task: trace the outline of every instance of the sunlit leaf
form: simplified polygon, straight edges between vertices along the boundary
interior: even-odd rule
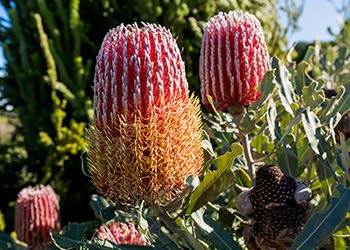
[[[227,152],[223,155],[217,158],[214,162],[218,170],[207,172],[203,180],[197,188],[192,194],[189,202],[186,208],[186,214],[188,215],[195,211],[204,205],[210,200],[216,197],[224,190],[231,185],[234,179],[234,175],[232,171],[232,165],[234,161],[237,156],[242,154],[243,150],[241,146],[235,142],[231,146],[231,152]]]
[[[272,62],[272,68],[276,70],[275,73],[276,79],[275,77],[274,83],[276,84],[281,101],[282,105],[285,107],[286,111],[293,115],[293,111],[290,105],[294,102],[296,101],[296,100],[293,88],[291,83],[289,79],[289,73],[287,69],[279,59],[275,57],[273,57]]]

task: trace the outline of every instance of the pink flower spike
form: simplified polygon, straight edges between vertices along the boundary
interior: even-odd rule
[[[153,24],[145,24],[140,28],[135,23],[126,25],[121,24],[108,32],[104,39],[97,57],[97,62],[95,70],[94,87],[94,118],[96,127],[100,130],[108,124],[109,128],[114,123],[118,123],[120,115],[124,115],[129,119],[133,120],[135,113],[140,112],[141,116],[147,119],[150,108],[156,108],[161,106],[170,101],[188,98],[188,85],[185,73],[185,66],[182,60],[180,52],[175,40],[169,30],[159,25]]]
[[[15,229],[18,240],[26,243],[31,248],[35,249],[51,243],[50,230],[52,229],[56,231],[60,231],[59,207],[59,203],[56,194],[51,186],[38,185],[34,187],[29,186],[21,190],[16,201],[15,210]]]
[[[131,224],[132,223],[127,224],[125,223],[115,222],[107,226],[101,226],[96,233],[96,236],[100,239],[105,239],[115,243],[115,244],[120,245],[124,244],[146,246],[150,244],[143,238],[143,237],[139,228],[136,228],[135,225]]]
[[[227,13],[221,13],[211,18],[204,29],[204,35],[202,41],[200,60],[200,73],[202,101],[206,108],[211,111],[212,109],[207,96],[211,96],[216,104],[218,110],[224,110],[232,106],[236,106],[236,109],[241,110],[247,105],[259,99],[260,93],[254,89],[261,81],[263,76],[269,68],[269,57],[262,29],[259,20],[253,15],[249,13],[240,11],[231,11]]]

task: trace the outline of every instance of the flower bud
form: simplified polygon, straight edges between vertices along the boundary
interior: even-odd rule
[[[18,240],[26,243],[31,248],[37,248],[51,243],[51,239],[50,234],[50,230],[58,231],[60,230],[59,207],[59,203],[56,194],[51,186],[38,185],[34,187],[28,186],[19,192],[15,207],[15,229]]]
[[[269,57],[262,29],[259,20],[253,15],[249,13],[240,11],[231,11],[228,13],[221,13],[211,18],[204,29],[204,35],[202,41],[200,60],[200,73],[202,101],[206,108],[211,111],[212,109],[207,96],[211,96],[216,104],[218,110],[225,110],[233,105],[237,111],[241,110],[247,105],[255,101],[260,97],[260,93],[254,89],[261,81],[263,76],[269,68]]]
[[[96,234],[97,237],[102,240],[105,239],[110,241],[118,245],[126,244],[131,245],[135,245],[146,246],[150,244],[143,238],[143,237],[139,228],[136,228],[133,224],[129,223],[129,224],[117,222],[115,222],[107,226],[101,226],[98,230]]]

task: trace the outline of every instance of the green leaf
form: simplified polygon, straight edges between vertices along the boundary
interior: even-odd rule
[[[313,110],[323,103],[325,99],[324,95],[322,91],[323,90],[317,90],[318,84],[318,82],[314,81],[312,81],[309,86],[305,86],[302,90],[303,98],[306,107],[310,107],[310,110]]]
[[[296,177],[298,174],[298,165],[297,148],[294,136],[290,134],[290,135],[286,136],[283,147],[281,147],[277,150],[276,155],[278,166],[281,168],[282,172],[289,176]]]
[[[341,89],[340,92],[344,94],[338,99],[336,103],[337,105],[327,117],[326,121],[324,121],[328,124],[331,120],[332,119],[336,119],[335,123],[334,121],[334,126],[336,126],[340,119],[344,114],[350,110],[350,91],[345,91],[345,89],[342,85],[340,88]],[[335,118],[338,117],[338,119]]]
[[[163,249],[174,250],[178,250],[179,248],[175,242],[164,233],[162,232],[161,231],[157,238],[155,244],[154,242],[155,249]]]
[[[281,101],[282,105],[284,106],[286,111],[292,115],[293,115],[293,111],[290,105],[296,101],[296,100],[293,88],[291,83],[289,79],[289,73],[287,69],[283,64],[277,57],[273,57],[272,62],[272,69],[276,69],[275,74],[276,78],[274,81],[275,85],[276,84]]]
[[[342,151],[340,154],[341,160],[343,167],[345,170],[347,180],[350,182],[350,172],[349,174],[350,168],[350,159],[349,150],[346,144],[344,134],[340,132],[340,137],[341,151]]]
[[[75,223],[68,225],[68,229],[62,234],[60,234],[52,230],[50,232],[52,238],[55,245],[60,249],[83,249],[88,243],[88,242],[85,236],[85,227],[79,224]]]
[[[350,189],[346,189],[339,184],[336,189],[340,192],[340,196],[332,198],[331,206],[328,210],[321,214],[319,213],[315,214],[307,223],[302,231],[295,240],[291,248],[292,250],[311,249],[316,249],[322,242],[326,238],[333,233],[342,222],[345,218],[347,212],[350,208]]]
[[[311,46],[308,46],[308,48],[304,56],[303,61],[308,61],[314,56],[315,52],[315,47]]]
[[[315,152],[316,154],[320,154],[320,152],[318,148],[319,140],[316,135],[317,133],[317,129],[320,129],[321,125],[317,117],[310,109],[311,108],[306,108],[308,109],[302,113],[301,117],[302,123],[305,130],[305,132],[311,147]]]
[[[237,242],[233,240],[232,235],[232,234],[225,230],[217,221],[213,220],[210,216],[206,215],[205,214],[204,216],[202,211],[197,211],[191,214],[192,218],[199,227],[206,233],[209,238],[211,242],[216,248],[217,249],[221,249],[240,250],[241,248]]]
[[[275,88],[274,79],[275,81],[274,70],[270,70],[266,72],[260,84],[257,88],[257,92],[258,90],[260,93],[260,97],[257,102],[252,103],[249,108],[250,110],[254,110],[255,111],[261,109],[261,108],[267,101],[272,94]]]
[[[274,141],[276,139],[275,132],[275,126],[277,113],[275,105],[273,99],[270,99],[268,103],[267,114],[266,112],[267,118],[268,128],[270,133],[271,139],[271,141]]]
[[[309,86],[312,81],[313,81],[307,73],[310,67],[310,66],[307,62],[303,61],[297,65],[296,73],[294,75],[294,79],[296,88],[296,92],[301,96],[302,94],[302,90],[305,86]]]
[[[12,250],[23,250],[27,249],[26,247],[15,242],[14,239],[12,239],[10,235],[1,232],[0,235],[0,249],[5,250],[5,249]]]
[[[210,156],[215,158],[215,153],[211,144],[209,140],[202,140],[202,148],[208,152]]]
[[[311,108],[307,108],[307,109],[302,115],[302,123],[305,130],[306,136],[309,142],[312,149],[318,155],[317,157],[321,159],[323,165],[327,166],[328,171],[332,174],[335,180],[336,180],[340,183],[339,179],[337,175],[331,165],[329,159],[329,149],[326,142],[325,137],[321,135],[320,130],[321,126],[320,122],[318,118],[310,109]],[[325,173],[320,173],[323,174]]]
[[[110,205],[106,199],[104,197],[100,196],[94,194],[94,195],[91,196],[91,199],[89,203],[90,206],[94,212],[96,218],[98,218],[106,222],[103,218],[101,214],[102,210],[106,208],[110,207]]]
[[[231,146],[231,152],[227,152],[223,155],[217,158],[214,162],[218,170],[214,171],[208,171],[203,180],[191,195],[190,200],[185,210],[187,216],[207,203],[211,199],[216,197],[232,183],[234,179],[234,175],[232,171],[232,165],[234,161],[237,156],[242,154],[243,150],[242,146],[234,142]]]
[[[257,121],[255,117],[255,111],[251,110],[250,110],[242,117],[241,121],[240,128],[238,128],[247,134],[254,130],[257,126],[256,125]]]
[[[261,155],[271,152],[273,148],[273,143],[270,142],[268,136],[267,137],[264,133],[260,133],[252,138],[251,145],[255,150],[257,154]]]
[[[274,149],[277,149],[284,141],[285,137],[289,135],[295,125],[299,123],[301,119],[301,116],[305,110],[304,108],[299,108],[296,112],[295,116],[291,119],[288,125],[283,134],[281,134],[280,128],[277,126],[275,126],[275,134],[279,142],[275,143]]]

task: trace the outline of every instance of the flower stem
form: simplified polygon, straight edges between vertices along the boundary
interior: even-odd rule
[[[237,127],[238,131],[236,134],[236,136],[241,145],[243,146],[245,159],[246,159],[246,163],[248,168],[248,173],[252,182],[252,185],[254,182],[255,171],[254,164],[254,160],[251,153],[250,143],[249,139],[248,134],[243,133],[240,128],[241,122],[240,122],[243,116],[243,111],[241,112],[237,112],[236,108],[230,109],[230,106],[228,109],[229,113],[233,116],[233,120]]]

